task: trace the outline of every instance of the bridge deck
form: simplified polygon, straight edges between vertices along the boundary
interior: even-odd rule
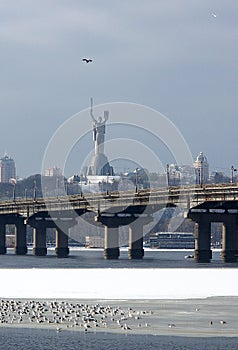
[[[28,217],[38,212],[51,211],[82,210],[96,212],[100,211],[105,212],[109,211],[114,207],[114,212],[118,211],[121,212],[129,207],[150,206],[157,208],[176,205],[188,209],[207,201],[233,201],[238,200],[238,186],[236,182],[235,184],[227,184],[195,186],[172,187],[142,190],[136,193],[134,191],[105,193],[94,193],[83,196],[80,194],[60,197],[56,197],[29,199],[16,198],[16,200],[0,201],[0,215],[5,214],[17,214]]]

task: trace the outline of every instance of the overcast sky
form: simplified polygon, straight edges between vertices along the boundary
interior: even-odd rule
[[[207,156],[211,170],[216,170],[229,172],[231,165],[238,167],[238,105],[237,101],[238,85],[238,0],[129,0],[123,1],[97,0],[0,0],[0,156],[6,151],[16,162],[18,176],[23,177],[40,172],[44,151],[52,135],[59,126],[74,114],[89,106],[90,97],[93,96],[96,104],[124,101],[142,104],[153,108],[167,116],[178,128],[186,140],[194,158],[202,150]],[[86,64],[81,61],[83,57],[93,58],[93,63]]]

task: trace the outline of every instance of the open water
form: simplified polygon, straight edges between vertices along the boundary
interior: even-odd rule
[[[223,263],[221,259],[219,251],[213,251],[213,260],[209,263],[195,263],[193,259],[186,259],[185,256],[193,254],[193,251],[185,250],[146,250],[144,258],[141,260],[128,260],[126,249],[121,249],[119,260],[105,260],[103,256],[103,249],[89,249],[71,248],[69,256],[66,258],[57,258],[52,248],[48,249],[48,254],[44,257],[32,256],[32,249],[28,247],[28,254],[24,256],[18,256],[14,254],[13,249],[8,249],[8,253],[5,255],[0,255],[0,268],[80,268],[238,268],[238,262],[234,263]]]
[[[163,336],[143,335],[127,335],[104,333],[87,333],[71,331],[65,331],[58,333],[53,330],[42,330],[18,328],[0,328],[0,348],[6,350],[44,350],[53,349],[72,350],[76,349],[85,350],[146,350],[154,349],[159,350],[238,350],[238,338],[203,338]]]

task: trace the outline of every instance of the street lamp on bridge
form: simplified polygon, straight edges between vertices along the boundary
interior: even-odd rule
[[[80,177],[80,187],[81,193],[80,191],[81,198],[83,195],[83,186],[82,188],[83,180],[83,174],[81,174]]]
[[[170,186],[170,171],[169,164],[167,164],[166,167],[167,181],[167,185]]]
[[[15,201],[16,197],[16,183],[13,183],[13,201]]]
[[[36,198],[36,180],[34,180],[34,184],[33,193],[33,199],[35,202]]]
[[[135,191],[137,194],[138,190],[138,173],[139,169],[138,166],[135,170],[136,174],[135,182],[136,186]]]
[[[235,182],[234,181],[234,172],[238,171],[236,170],[238,169],[234,168],[233,164],[231,167],[231,183]]]
[[[108,188],[109,184],[109,172],[107,172],[106,176],[107,174],[106,183],[106,193],[108,196],[109,192],[109,186]]]

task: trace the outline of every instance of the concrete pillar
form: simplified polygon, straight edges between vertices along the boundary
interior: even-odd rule
[[[33,255],[40,256],[44,256],[47,254],[46,241],[46,226],[43,224],[38,226],[33,229],[34,244],[33,249]]]
[[[194,233],[195,237],[195,245],[194,258],[196,262],[201,263],[209,263],[211,258],[212,260],[211,242],[211,224],[210,220],[206,217],[202,217],[204,218],[200,218],[199,222],[195,223],[195,229]]]
[[[0,253],[1,255],[6,254],[7,251],[6,246],[6,230],[5,223],[1,222],[0,223]]]
[[[56,230],[56,245],[55,252],[56,256],[60,258],[64,258],[68,257],[69,252],[68,241],[68,234],[64,233],[67,231],[65,229],[63,232],[63,230],[57,227]]]
[[[143,226],[139,221],[138,223],[137,221],[129,225],[129,241],[128,258],[131,259],[142,259],[144,255],[143,242]]]
[[[118,259],[119,255],[120,255],[119,246],[119,227],[113,227],[105,226],[104,231],[104,258],[107,259]]]
[[[22,218],[18,218],[18,219],[15,225],[15,246],[14,248],[15,254],[19,255],[23,255],[27,254],[26,234],[26,224],[25,226],[24,221]]]
[[[223,262],[236,262],[238,259],[238,227],[236,218],[234,215],[230,214],[225,220],[223,224],[222,239],[222,254],[221,254]]]

